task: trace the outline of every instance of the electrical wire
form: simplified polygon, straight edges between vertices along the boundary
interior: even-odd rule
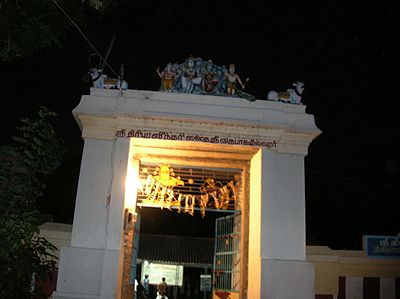
[[[56,1],[57,0],[52,0],[52,1],[61,11],[67,18],[75,27],[78,31],[83,37],[86,41],[100,58],[102,59],[104,64],[109,67],[112,72],[119,78],[119,76],[106,61],[103,57],[90,41],[82,31],[79,27],[73,20],[66,12]]]

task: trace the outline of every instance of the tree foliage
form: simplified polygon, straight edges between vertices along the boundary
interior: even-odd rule
[[[76,24],[81,25],[85,24],[85,8],[91,9],[99,13],[104,13],[112,5],[119,2],[110,0],[89,0],[87,1],[77,0],[0,0],[0,60],[9,61],[23,57],[27,57],[38,51],[55,47],[60,47],[68,32],[73,26],[60,9],[60,6]]]
[[[56,248],[44,238],[39,236],[39,220],[36,202],[41,197],[45,187],[45,178],[53,172],[61,163],[65,148],[61,139],[57,137],[49,119],[56,115],[42,106],[35,119],[22,119],[21,124],[17,129],[19,134],[13,138],[12,144],[0,148],[0,266],[0,298],[32,298],[31,285],[33,272],[37,280],[44,280],[49,271],[56,269],[56,256],[54,255]]]

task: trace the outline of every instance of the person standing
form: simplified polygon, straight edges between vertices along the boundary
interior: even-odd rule
[[[149,275],[147,274],[145,274],[143,281],[143,287],[146,298],[147,297],[149,296]]]
[[[162,277],[162,281],[157,285],[157,291],[159,296],[161,296],[161,298],[165,298],[166,297],[167,289],[167,284],[165,280],[166,280],[165,277]]]

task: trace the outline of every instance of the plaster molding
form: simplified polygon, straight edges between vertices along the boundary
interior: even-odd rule
[[[117,130],[135,131],[139,130],[155,133],[194,135],[245,140],[276,141],[277,146],[271,149],[279,152],[306,155],[308,146],[321,132],[315,125],[313,116],[305,113],[305,106],[271,101],[258,101],[252,102],[239,98],[147,91],[127,90],[122,94],[117,90],[105,90],[91,88],[91,94],[82,96],[80,103],[72,112],[82,131],[82,137],[109,140],[115,139]]]

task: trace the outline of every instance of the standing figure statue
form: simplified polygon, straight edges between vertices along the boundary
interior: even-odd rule
[[[171,91],[173,87],[174,80],[176,75],[172,67],[172,63],[168,63],[164,70],[160,72],[159,67],[156,70],[157,73],[161,79],[161,82],[160,91]]]
[[[235,95],[237,88],[237,83],[238,81],[242,88],[243,89],[245,89],[245,87],[240,78],[238,74],[235,73],[235,65],[230,63],[228,71],[225,74],[226,81],[227,87],[227,94],[230,95]]]

